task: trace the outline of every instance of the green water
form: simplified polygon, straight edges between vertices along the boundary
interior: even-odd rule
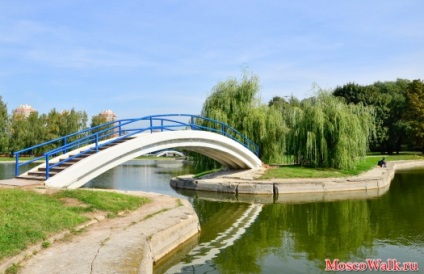
[[[168,273],[326,273],[326,259],[337,259],[342,262],[364,262],[368,259],[395,259],[399,262],[416,262],[422,269],[417,271],[424,274],[424,169],[398,172],[388,191],[377,197],[365,199],[348,198],[343,200],[315,202],[308,202],[310,197],[303,202],[296,202],[265,204],[250,226],[228,247],[222,248],[218,245],[211,247],[208,243],[203,252],[182,256],[180,264],[170,269]],[[245,203],[231,203],[203,200],[192,196],[192,202],[199,216],[202,227],[199,246],[210,241],[228,228],[250,205]],[[196,263],[197,259],[208,253],[208,249],[215,249],[213,258],[206,258]],[[375,273],[368,268],[366,272]]]

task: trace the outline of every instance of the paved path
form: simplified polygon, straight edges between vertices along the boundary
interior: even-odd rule
[[[4,187],[8,188],[13,187],[17,187],[21,188],[26,187],[40,186],[44,186],[43,182],[42,181],[34,180],[29,180],[13,178],[11,179],[0,180],[0,187]]]

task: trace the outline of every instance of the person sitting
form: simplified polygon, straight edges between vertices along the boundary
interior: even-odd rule
[[[378,165],[379,167],[383,167],[386,168],[387,166],[385,158],[381,159],[383,160],[378,161]]]

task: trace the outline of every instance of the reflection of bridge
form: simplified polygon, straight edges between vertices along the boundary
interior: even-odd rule
[[[173,150],[163,150],[165,151],[161,151],[153,153],[155,156],[159,157],[166,156],[164,157],[174,156],[176,155],[181,157],[185,157],[186,155],[183,153],[179,151]]]
[[[217,237],[210,241],[200,244],[189,252],[188,256],[190,260],[185,260],[177,264],[166,271],[166,273],[179,273],[187,271],[194,273],[202,273],[213,272],[212,269],[208,268],[208,263],[218,255],[221,251],[228,247],[233,245],[235,241],[241,238],[249,227],[252,225],[262,210],[262,204],[250,204],[248,207],[240,217],[233,221],[231,226],[224,231],[219,232]],[[229,218],[235,217],[228,214],[230,216],[223,216]]]
[[[111,122],[75,133],[19,151],[15,152],[16,162],[16,176],[20,178],[44,180],[47,186],[62,188],[78,188],[102,173],[116,166],[141,155],[173,148],[184,148],[185,150],[197,152],[213,159],[225,166],[232,169],[247,169],[261,166],[261,162],[257,156],[258,152],[258,147],[238,131],[221,122],[196,115],[180,114],[167,114],[150,116],[134,119],[125,119]],[[44,163],[23,174],[19,175],[19,168],[38,160],[44,160]],[[32,154],[44,150],[43,155],[21,163],[18,158],[23,154]]]

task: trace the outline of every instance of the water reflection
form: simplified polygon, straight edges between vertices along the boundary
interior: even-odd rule
[[[0,179],[11,179],[15,177],[15,162],[13,161],[9,161],[11,162],[0,162]],[[20,173],[23,173],[29,170],[38,165],[40,165],[37,163],[32,163],[30,164],[19,168]]]
[[[218,192],[213,192],[179,189],[175,189],[176,192],[182,195],[203,200],[238,203],[259,203],[263,204],[282,203],[302,203],[317,202],[359,199],[367,199],[379,197],[386,193],[389,189],[389,187],[385,187],[387,188],[358,191],[340,192],[316,193],[300,193],[272,195],[260,195],[238,194]]]
[[[203,264],[196,265],[196,259],[186,256],[182,261],[191,267],[180,268],[179,273],[325,273],[325,259],[363,262],[367,259],[387,259],[394,258],[402,262],[416,262],[423,267],[424,263],[424,195],[424,170],[408,172],[399,172],[395,177],[390,189],[377,193],[350,193],[354,195],[326,197],[306,195],[302,200],[302,195],[282,200],[277,198],[278,203],[265,204],[256,219],[236,241]],[[216,202],[217,198],[210,194],[203,195],[200,192],[192,196],[194,206],[202,223],[202,234],[199,246],[227,229],[224,223],[231,218],[230,213],[246,209],[246,204],[241,203],[236,195],[218,195],[229,202]]]
[[[262,205],[258,204],[250,204],[238,218],[235,219],[231,218],[226,219],[231,221],[231,225],[226,230],[221,232],[215,237],[209,241],[204,241],[189,252],[187,256],[188,260],[183,261],[169,269],[168,269],[166,273],[189,272],[196,272],[203,273],[215,270],[214,266],[208,263],[218,255],[222,251],[233,245],[235,241],[241,237],[255,220],[262,208]],[[224,216],[228,217],[228,214]]]
[[[177,193],[170,187],[169,183],[171,178],[183,174],[190,174],[192,171],[192,166],[182,161],[172,159],[166,160],[142,159],[144,160],[131,160],[104,173],[84,185],[87,188],[99,188],[140,191],[160,193],[173,196],[186,197]]]

